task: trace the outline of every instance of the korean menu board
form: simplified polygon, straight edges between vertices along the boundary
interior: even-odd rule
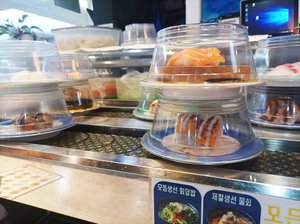
[[[152,210],[152,214],[153,223],[158,224],[248,224],[270,224],[274,223],[291,224],[300,224],[300,202],[295,200],[291,200],[270,196],[246,192],[237,191],[218,187],[199,184],[168,180],[156,178],[152,178],[151,184]]]

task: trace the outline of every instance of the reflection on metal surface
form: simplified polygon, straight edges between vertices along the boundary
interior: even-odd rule
[[[283,129],[269,128],[261,127],[254,125],[253,127],[254,133],[255,131],[256,136],[260,137],[263,141],[267,150],[276,151],[281,151],[296,152],[300,153],[300,130],[293,130]]]
[[[296,152],[300,153],[300,142],[290,141],[286,141],[275,139],[268,139],[262,138],[263,141],[266,149],[271,151],[275,151],[292,152]]]
[[[154,48],[149,48],[147,49],[124,49],[116,51],[109,51],[95,52],[94,54],[90,53],[89,58],[92,64],[93,69],[94,68],[102,68],[100,69],[107,68],[138,67],[142,67],[144,66],[149,67],[151,63]]]
[[[293,178],[280,176],[246,172],[235,170],[225,169],[218,167],[188,166],[180,164],[176,164],[165,161],[154,160],[143,158],[132,157],[101,153],[81,151],[56,147],[36,145],[31,143],[6,143],[1,142],[0,149],[0,154],[22,157],[26,156],[32,158],[43,159],[58,162],[62,165],[71,165],[78,168],[91,169],[89,170],[98,169],[110,170],[117,175],[118,172],[134,174],[142,176],[148,176],[192,182],[202,184],[222,187],[237,190],[280,197],[296,200],[300,200],[300,182],[299,178]],[[272,187],[280,188],[281,192],[269,191]]]
[[[89,59],[92,61],[98,61],[115,58],[122,58],[126,57],[135,58],[148,57],[152,58],[154,48],[137,48],[135,49],[122,49],[114,51],[101,51],[93,53],[89,53]]]
[[[151,58],[139,58],[141,59],[127,60],[114,60],[100,61],[96,61],[92,62],[92,67],[95,68],[111,68],[130,67],[136,67],[149,66],[151,63]]]
[[[83,116],[79,116],[81,117],[77,117],[77,120],[78,124],[83,125],[93,126],[104,127],[117,128],[134,129],[147,130],[151,128],[152,124],[151,122],[133,119],[120,118],[104,117],[97,117]]]
[[[134,100],[128,100],[110,99],[99,99],[98,98],[97,103],[102,106],[100,107],[109,108],[119,108],[117,109],[124,108],[130,110],[132,110],[136,108],[138,104],[138,101]],[[112,116],[111,115],[105,114],[104,117],[108,115],[108,116]],[[119,117],[120,114],[118,113],[116,117]],[[127,113],[129,116],[133,113]],[[115,112],[111,112],[112,114]],[[122,118],[124,115],[123,113],[123,115]],[[129,118],[131,117],[126,117]]]
[[[254,125],[253,128],[254,131],[259,137],[269,139],[278,139],[283,140],[300,142],[300,130],[283,129],[275,128],[270,128],[262,127]]]

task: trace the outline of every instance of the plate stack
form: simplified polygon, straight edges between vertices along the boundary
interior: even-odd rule
[[[150,152],[158,156],[177,162],[204,165],[217,165],[244,161],[259,155],[263,147],[261,140],[257,139],[253,133],[248,114],[244,92],[244,88],[248,86],[257,85],[262,83],[258,78],[255,70],[253,57],[249,43],[247,29],[242,26],[224,23],[220,24],[198,24],[169,27],[158,32],[157,40],[148,79],[144,85],[160,88],[158,104],[151,131],[145,134],[142,139],[143,146]]]
[[[62,92],[57,85],[67,79],[65,72],[56,47],[55,45],[44,42],[30,41],[0,41],[0,105],[0,140],[36,140],[52,136],[67,128],[76,124],[68,110]]]
[[[247,98],[251,122],[258,125],[273,128],[300,129],[300,57],[299,53],[300,49],[300,35],[293,36],[286,36],[264,39],[259,41],[257,50],[254,57],[258,73],[260,76],[265,77],[266,83],[264,86],[257,86],[249,89]]]

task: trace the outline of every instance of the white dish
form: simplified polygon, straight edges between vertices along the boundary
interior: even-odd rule
[[[31,131],[25,131],[21,133],[17,134],[1,133],[0,134],[0,140],[4,140],[23,141],[34,141],[43,139],[55,136],[56,135],[63,130],[64,130],[73,126],[76,125],[75,119],[71,118],[64,121],[65,122],[56,120],[54,122],[54,127],[52,128],[42,130],[38,131],[39,130]]]
[[[293,79],[276,78],[273,79],[269,78],[271,79],[266,79],[266,86],[283,87],[299,87],[300,85],[300,78],[296,79],[291,78]]]
[[[256,119],[250,118],[250,122],[256,125],[266,127],[272,128],[289,129],[299,130],[300,128],[300,124],[286,124],[276,123],[260,120],[262,119]]]
[[[261,85],[265,83],[265,81],[248,82],[230,83],[206,83],[208,84],[202,83],[172,83],[153,81],[145,81],[144,80],[143,85],[146,85],[150,87],[163,88],[165,89],[170,88],[188,87],[189,88],[199,88],[204,87],[202,88],[209,87],[244,87]]]
[[[240,87],[219,87],[199,88],[200,87],[195,88],[195,86],[191,87],[186,86],[185,88],[168,88],[162,89],[162,95],[163,95],[170,98],[177,99],[200,100],[204,100],[223,99],[229,99],[234,98],[238,96],[243,93],[243,92]]]
[[[50,133],[45,133],[37,135],[27,136],[22,136],[10,138],[0,138],[0,140],[9,141],[16,141],[29,142],[38,141],[54,137],[60,134],[62,130],[56,130],[58,131],[48,132]]]
[[[236,152],[240,147],[240,143],[235,139],[229,136],[227,136],[223,135],[218,146],[212,147],[207,147],[205,150],[204,147],[200,150],[199,151],[199,147],[193,147],[189,146],[181,145],[177,143],[174,143],[174,133],[163,138],[162,143],[163,147],[164,147],[175,152],[181,152],[184,154],[189,154],[195,156],[220,156]]]
[[[35,81],[17,82],[1,82],[0,80],[0,88],[14,88],[25,87],[30,89],[30,87],[45,86],[57,85],[61,83],[67,82],[71,81],[67,79],[64,80],[56,80],[46,81],[48,80],[40,81]]]
[[[138,118],[143,120],[152,121],[153,121],[155,114],[146,114],[146,112],[143,114],[141,114],[136,108],[133,112],[133,115]]]

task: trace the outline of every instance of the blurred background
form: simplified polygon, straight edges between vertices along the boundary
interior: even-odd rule
[[[249,27],[249,35],[298,33],[299,15],[299,0],[246,0],[242,1],[238,0],[169,0],[95,0],[34,0],[30,1],[14,0],[8,1],[0,0],[0,25],[9,20],[15,25],[24,14],[29,15],[26,19],[26,24],[33,25],[39,27],[43,32],[39,34],[39,38],[48,38],[52,29],[64,27],[75,26],[97,25],[110,27],[124,29],[126,25],[134,23],[154,23],[156,31],[166,27],[188,23],[211,22],[225,22],[240,23]]]

